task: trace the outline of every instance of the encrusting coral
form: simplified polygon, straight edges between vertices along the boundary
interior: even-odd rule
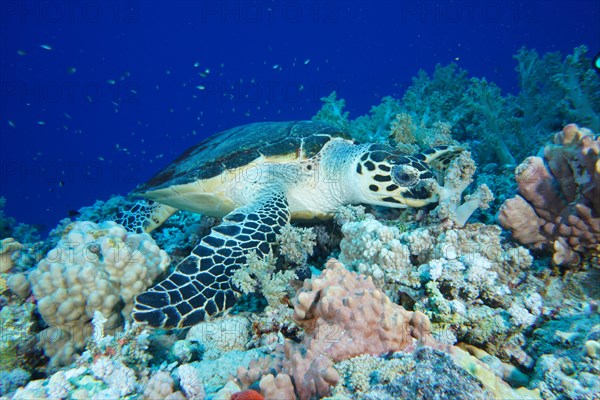
[[[363,354],[382,354],[390,351],[405,350],[414,346],[417,340],[433,345],[434,341],[429,332],[429,322],[425,314],[408,311],[390,301],[380,290],[376,289],[371,280],[346,270],[343,265],[331,259],[322,275],[316,279],[306,280],[303,287],[294,298],[294,319],[307,333],[301,345],[286,341],[283,349],[268,360],[251,364],[249,369],[242,368],[238,369],[238,376],[244,384],[249,385],[260,379],[265,398],[272,398],[271,389],[279,394],[282,390],[294,393],[293,388],[285,389],[281,387],[285,382],[294,382],[296,392],[302,400],[327,395],[330,387],[338,382],[339,374],[333,367],[333,363]],[[275,364],[274,368],[280,373],[275,377],[268,372],[269,368],[262,370],[261,366],[266,367],[271,363]],[[288,375],[291,379],[278,377]]]
[[[499,219],[502,226],[510,230],[517,241],[537,250],[547,250],[553,253],[553,263],[570,268],[580,264],[582,258],[597,257],[600,253],[600,141],[590,130],[571,124],[554,135],[553,143],[546,145],[543,150],[543,157],[528,157],[516,170],[516,178],[519,188],[519,195],[505,201],[500,210]]]
[[[40,342],[46,353],[51,359],[50,366],[69,364],[72,355],[83,348],[85,338],[91,332],[90,322],[96,310],[106,316],[108,329],[116,329],[124,320],[129,320],[134,296],[148,287],[169,266],[169,257],[164,251],[159,249],[148,234],[131,234],[113,222],[106,222],[99,224],[91,222],[77,222],[68,227],[56,248],[50,251],[47,255],[29,275],[29,281],[41,315],[50,328],[40,333]]]
[[[540,314],[541,299],[535,295],[536,287],[524,282],[533,259],[526,248],[513,246],[503,240],[500,227],[495,225],[469,224],[462,228],[447,229],[440,225],[418,228],[403,232],[394,226],[388,226],[377,220],[368,218],[362,221],[345,223],[342,227],[343,239],[340,245],[340,260],[350,269],[371,277],[375,285],[394,301],[423,312],[431,318],[435,337],[446,343],[452,344],[459,340],[486,347],[490,353],[522,351],[514,346],[505,347],[511,341],[519,337],[523,331],[532,325]],[[443,338],[439,336],[438,331],[443,332]]]
[[[5,273],[10,271],[13,267],[14,263],[12,259],[12,255],[23,247],[21,244],[12,238],[5,238],[0,241],[0,273]]]
[[[330,388],[340,382],[340,374],[335,363],[368,354],[378,356],[392,352],[412,353],[423,345],[449,353],[456,364],[468,372],[497,397],[524,398],[539,398],[537,391],[530,391],[524,388],[513,389],[479,360],[463,350],[439,343],[432,338],[430,321],[423,313],[409,311],[391,301],[381,290],[377,289],[370,278],[349,271],[338,261],[331,258],[321,276],[306,281],[293,300],[294,308],[294,321],[304,329],[305,335],[301,343],[289,341],[265,358],[252,362],[249,368],[238,368],[238,379],[246,388],[258,381],[264,399],[295,398],[305,399],[320,398],[330,394]],[[388,371],[388,382],[394,375],[393,371]]]
[[[204,398],[204,385],[199,376],[199,371],[190,364],[182,364],[175,370],[176,363],[168,365],[164,363],[157,368],[148,365],[155,358],[149,351],[150,342],[148,333],[142,325],[126,323],[123,331],[110,335],[104,335],[107,321],[101,313],[96,312],[92,321],[93,332],[87,343],[87,348],[74,364],[62,369],[45,379],[33,380],[24,387],[17,390],[12,398],[16,400],[43,399],[41,398],[100,399],[135,398],[152,400],[156,399],[179,400]]]

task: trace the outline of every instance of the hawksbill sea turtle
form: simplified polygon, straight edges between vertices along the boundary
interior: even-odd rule
[[[246,265],[246,256],[253,250],[261,258],[269,253],[280,229],[292,220],[319,220],[331,218],[338,207],[353,204],[367,204],[389,207],[420,207],[438,201],[436,171],[442,171],[463,149],[455,146],[441,146],[409,157],[390,146],[379,144],[358,144],[345,133],[330,125],[311,121],[267,122],[249,124],[220,132],[191,147],[172,163],[144,184],[137,187],[132,193],[153,201],[135,206],[118,221],[129,229],[149,232],[159,226],[176,211],[182,209],[223,219],[164,280],[136,297],[132,316],[135,321],[148,323],[151,327],[180,328],[191,326],[233,306],[240,293],[230,279],[235,270]]]

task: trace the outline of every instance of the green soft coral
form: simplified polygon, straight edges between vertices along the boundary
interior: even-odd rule
[[[518,63],[516,69],[519,79],[520,92],[517,97],[509,97],[514,109],[513,113],[519,116],[519,130],[523,140],[527,140],[531,144],[527,145],[523,154],[528,154],[548,140],[547,132],[559,130],[565,125],[574,122],[596,131],[600,130],[600,79],[596,73],[591,67],[592,61],[587,55],[587,46],[580,46],[575,48],[572,54],[565,57],[559,52],[548,53],[541,57],[535,50],[521,48],[515,57]]]
[[[290,281],[297,278],[295,271],[283,271],[275,272],[277,259],[271,252],[261,259],[256,252],[250,252],[247,256],[248,268],[241,268],[235,271],[231,281],[239,288],[242,293],[248,293],[261,292],[271,307],[276,307],[282,304],[284,297],[291,295],[291,290]]]

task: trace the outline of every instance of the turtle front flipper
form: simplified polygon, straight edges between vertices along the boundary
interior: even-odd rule
[[[465,150],[463,147],[455,145],[445,145],[441,146],[435,147],[423,151],[420,155],[428,165],[432,167],[433,170],[443,173],[447,170],[451,162],[461,154]]]
[[[122,225],[128,232],[145,233],[149,233],[161,225],[179,209],[170,206],[152,201],[140,200],[135,203],[129,210],[123,210],[118,213],[115,218],[115,222]]]
[[[132,317],[139,322],[147,322],[150,326],[160,328],[182,328],[192,326],[210,316],[232,307],[239,295],[230,278],[237,269],[246,265],[246,255],[251,251],[256,251],[257,255],[262,257],[268,254],[279,230],[289,221],[290,217],[286,196],[279,190],[264,190],[251,204],[235,210],[224,217],[222,223],[212,229],[210,234],[203,238],[198,246],[193,249],[191,254],[179,263],[174,271],[164,280],[147,291],[136,296]]]

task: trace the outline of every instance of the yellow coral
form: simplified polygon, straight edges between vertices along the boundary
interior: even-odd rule
[[[0,241],[0,272],[9,272],[13,268],[14,264],[12,258],[12,254],[16,252],[22,248],[21,244],[12,238],[7,238]]]
[[[108,318],[107,328],[114,329],[125,319],[129,321],[134,297],[151,285],[156,277],[165,271],[170,261],[168,255],[156,245],[148,235],[140,235],[129,233],[113,222],[105,222],[101,224],[85,221],[72,224],[66,229],[60,242],[47,255],[29,275],[29,280],[41,315],[50,328],[41,334],[40,341],[47,355],[52,358],[51,365],[69,362],[74,350],[83,348],[85,338],[91,331],[89,323],[95,311],[99,311]]]

